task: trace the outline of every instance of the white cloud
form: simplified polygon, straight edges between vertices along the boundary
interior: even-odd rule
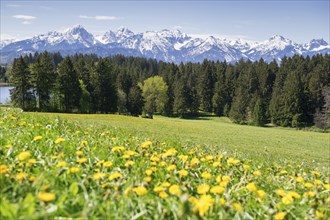
[[[28,15],[14,15],[13,17],[17,19],[27,20],[31,20],[38,19],[36,17]]]
[[[175,26],[173,26],[173,29],[182,29],[183,27],[179,25]]]
[[[113,16],[101,16],[99,15],[95,16],[91,16],[81,15],[78,17],[84,19],[88,19],[103,20],[117,20],[120,18]]]
[[[21,23],[24,25],[28,25],[33,23],[33,22],[26,20],[25,20]]]

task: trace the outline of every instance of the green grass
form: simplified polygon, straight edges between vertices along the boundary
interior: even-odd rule
[[[274,161],[279,160],[292,160],[306,163],[313,167],[329,166],[330,162],[330,134],[297,130],[289,128],[271,127],[261,127],[232,124],[229,119],[224,117],[204,117],[196,119],[189,119],[169,118],[160,116],[156,116],[153,120],[128,116],[114,115],[92,115],[70,114],[51,114],[43,113],[40,115],[48,115],[52,117],[59,117],[76,121],[81,125],[87,127],[91,126],[98,127],[114,127],[123,129],[129,132],[162,141],[185,144],[196,143],[207,146],[217,146],[219,150],[236,151],[240,153],[246,154],[253,159],[257,159]]]
[[[317,148],[327,142],[327,134],[297,131],[290,129],[262,128],[234,125],[228,119],[211,117],[204,120],[184,120],[172,118],[157,117],[153,120],[113,115],[85,115],[22,113],[15,109],[0,109],[0,219],[65,219],[69,218],[90,219],[228,219],[329,219],[330,187],[328,170],[321,167],[329,159],[325,156],[320,159],[321,152]],[[303,149],[313,156],[299,156],[299,150],[291,151],[290,145],[303,145]],[[305,163],[312,160],[318,161]]]

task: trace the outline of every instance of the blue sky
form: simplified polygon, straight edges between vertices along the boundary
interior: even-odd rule
[[[1,39],[15,38],[22,39],[53,30],[63,31],[67,28],[77,24],[83,25],[86,29],[94,34],[102,34],[109,30],[116,30],[123,25],[134,32],[143,32],[148,30],[179,29],[183,32],[192,35],[210,35],[231,38],[239,37],[255,41],[265,40],[276,34],[282,35],[298,43],[304,43],[314,38],[322,38],[329,42],[330,35],[329,24],[329,1],[316,0],[312,1],[286,1],[282,0],[272,1],[167,1],[66,1],[62,0],[52,1],[11,1],[1,0]]]

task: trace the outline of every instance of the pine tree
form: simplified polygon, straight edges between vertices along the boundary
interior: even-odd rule
[[[259,98],[256,102],[256,103],[253,110],[253,120],[255,125],[259,126],[263,126],[265,125],[267,120],[266,115],[266,108],[262,100],[260,99]]]
[[[28,67],[23,58],[24,57],[21,57],[17,59],[14,59],[11,72],[10,75],[11,76],[10,81],[14,88],[10,91],[11,95],[11,100],[14,105],[14,106],[22,108],[24,110],[33,110],[34,106],[33,103],[35,99],[34,95],[32,92],[32,86],[30,80],[31,75],[30,74]]]
[[[183,77],[182,75],[180,79],[176,80],[174,87],[174,97],[173,110],[178,116],[183,117],[184,117],[187,112],[187,95],[188,97],[187,91],[186,80],[183,79]]]
[[[128,96],[128,111],[129,111],[131,115],[136,116],[142,114],[143,102],[142,93],[141,89],[137,86],[133,86],[132,88],[131,86]]]
[[[79,102],[79,112],[82,113],[88,113],[90,112],[90,108],[91,98],[90,94],[87,89],[85,84],[84,84],[83,80],[79,80],[80,90],[81,90],[81,94]]]
[[[72,112],[74,109],[79,107],[79,102],[81,94],[81,91],[77,72],[76,71],[70,58],[71,57],[67,57],[59,64],[58,69],[58,73],[57,88],[58,92],[59,92],[61,105],[63,106],[62,109],[66,112]]]

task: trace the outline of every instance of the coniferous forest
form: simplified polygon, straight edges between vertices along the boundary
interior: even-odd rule
[[[329,55],[318,55],[311,57],[296,56],[283,58],[280,64],[276,62],[267,63],[262,59],[255,62],[241,60],[235,64],[205,60],[201,63],[185,63],[177,64],[142,58],[126,57],[119,55],[113,57],[101,58],[95,55],[85,55],[79,54],[68,57],[62,57],[60,53],[52,53],[44,52],[28,55],[15,59],[7,69],[7,74],[14,88],[11,92],[11,100],[14,105],[28,111],[62,112],[75,113],[116,113],[137,116],[143,114],[151,115],[155,112],[168,116],[184,117],[195,117],[201,112],[213,113],[218,116],[227,116],[235,123],[263,126],[269,122],[279,126],[302,127],[315,125],[320,128],[329,128],[330,108],[330,59]]]

